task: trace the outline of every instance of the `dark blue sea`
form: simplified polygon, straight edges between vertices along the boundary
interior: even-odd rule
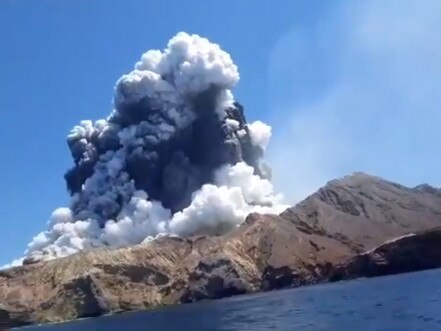
[[[47,326],[25,328],[26,330],[45,331],[71,331],[75,330],[96,331],[156,331],[160,330],[199,331],[235,330],[246,331],[274,330],[287,331],[297,330],[302,331],[366,331],[383,330],[392,331],[441,330],[441,269],[373,279],[365,279],[258,294],[170,307],[153,311],[128,313],[98,318],[80,320],[76,322]]]

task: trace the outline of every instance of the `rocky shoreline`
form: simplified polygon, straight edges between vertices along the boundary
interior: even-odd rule
[[[113,250],[99,249],[52,261],[31,263],[23,266],[0,271],[0,328],[36,323],[57,322],[121,311],[148,309],[164,305],[185,303],[205,299],[214,299],[233,295],[300,286],[318,282],[335,281],[360,277],[369,277],[441,267],[441,191],[426,185],[409,188],[374,177],[359,173],[332,181],[302,202],[278,215],[251,214],[242,225],[232,232],[218,237],[195,236],[187,238],[162,237],[148,244]]]

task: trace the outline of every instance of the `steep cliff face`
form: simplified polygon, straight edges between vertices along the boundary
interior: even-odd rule
[[[336,266],[335,270],[331,273],[330,280],[335,281],[360,277],[372,277],[437,268],[441,267],[441,227],[436,229],[423,231],[418,233],[410,234],[391,240],[367,252],[357,255],[346,262]]]
[[[376,256],[381,255],[395,273],[436,266],[429,261],[440,258],[434,249],[441,239],[440,231],[432,231],[432,235],[411,236],[379,246],[385,241],[414,232],[441,227],[441,195],[438,190],[426,187],[408,188],[363,174],[356,174],[329,183],[302,202],[278,215],[251,214],[241,226],[226,235],[217,237],[160,238],[148,244],[113,250],[99,249],[47,262],[40,262],[0,272],[0,321],[7,325],[22,323],[60,321],[124,310],[144,309],[163,305],[190,302],[206,298],[218,298],[237,294],[291,287],[332,279],[385,274]],[[380,271],[369,274],[368,270],[373,270],[372,264]],[[427,250],[434,254],[425,256]],[[408,265],[419,265],[412,269]]]

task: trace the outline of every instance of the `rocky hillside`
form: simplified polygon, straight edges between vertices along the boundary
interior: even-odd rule
[[[6,326],[28,323],[60,321],[118,311],[150,308],[163,305],[190,302],[206,298],[218,298],[237,294],[291,287],[322,281],[368,275],[358,261],[373,261],[382,243],[404,235],[441,226],[441,191],[426,185],[409,188],[374,177],[359,173],[341,179],[332,181],[302,202],[278,215],[265,215],[251,214],[243,224],[233,232],[220,237],[160,238],[148,244],[116,250],[96,250],[52,261],[35,263],[0,272],[0,324]],[[437,239],[429,240],[423,236],[408,236],[404,246],[387,243],[384,259],[394,258],[394,272],[413,270],[406,264],[420,261],[418,255],[411,259],[400,259],[408,250],[402,248],[411,246],[408,241],[418,240],[418,254],[439,243],[441,231],[432,231]],[[433,267],[439,264],[421,263],[424,267]],[[400,261],[405,261],[403,268]]]
[[[441,227],[436,229],[423,231],[418,233],[405,235],[389,241],[367,252],[357,255],[346,262],[335,267],[329,278],[330,281],[336,281],[360,277],[372,277],[437,268],[441,267]]]

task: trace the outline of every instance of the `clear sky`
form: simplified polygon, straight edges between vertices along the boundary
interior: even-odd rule
[[[70,129],[81,120],[102,118],[110,112],[114,83],[124,73],[129,72],[142,53],[151,48],[164,48],[168,39],[179,31],[199,34],[219,44],[230,53],[241,73],[241,80],[234,92],[237,99],[244,104],[249,120],[262,119],[273,126],[273,140],[267,160],[272,165],[276,187],[291,201],[298,201],[330,179],[356,171],[363,171],[411,186],[425,181],[440,187],[441,181],[439,146],[441,142],[441,47],[439,35],[441,28],[441,2],[435,0],[417,1],[335,1],[255,0],[193,1],[95,0],[1,0],[0,5],[0,124],[1,163],[0,180],[0,205],[1,215],[0,265],[20,256],[31,238],[43,229],[52,210],[69,202],[62,174],[73,164],[64,138]]]

